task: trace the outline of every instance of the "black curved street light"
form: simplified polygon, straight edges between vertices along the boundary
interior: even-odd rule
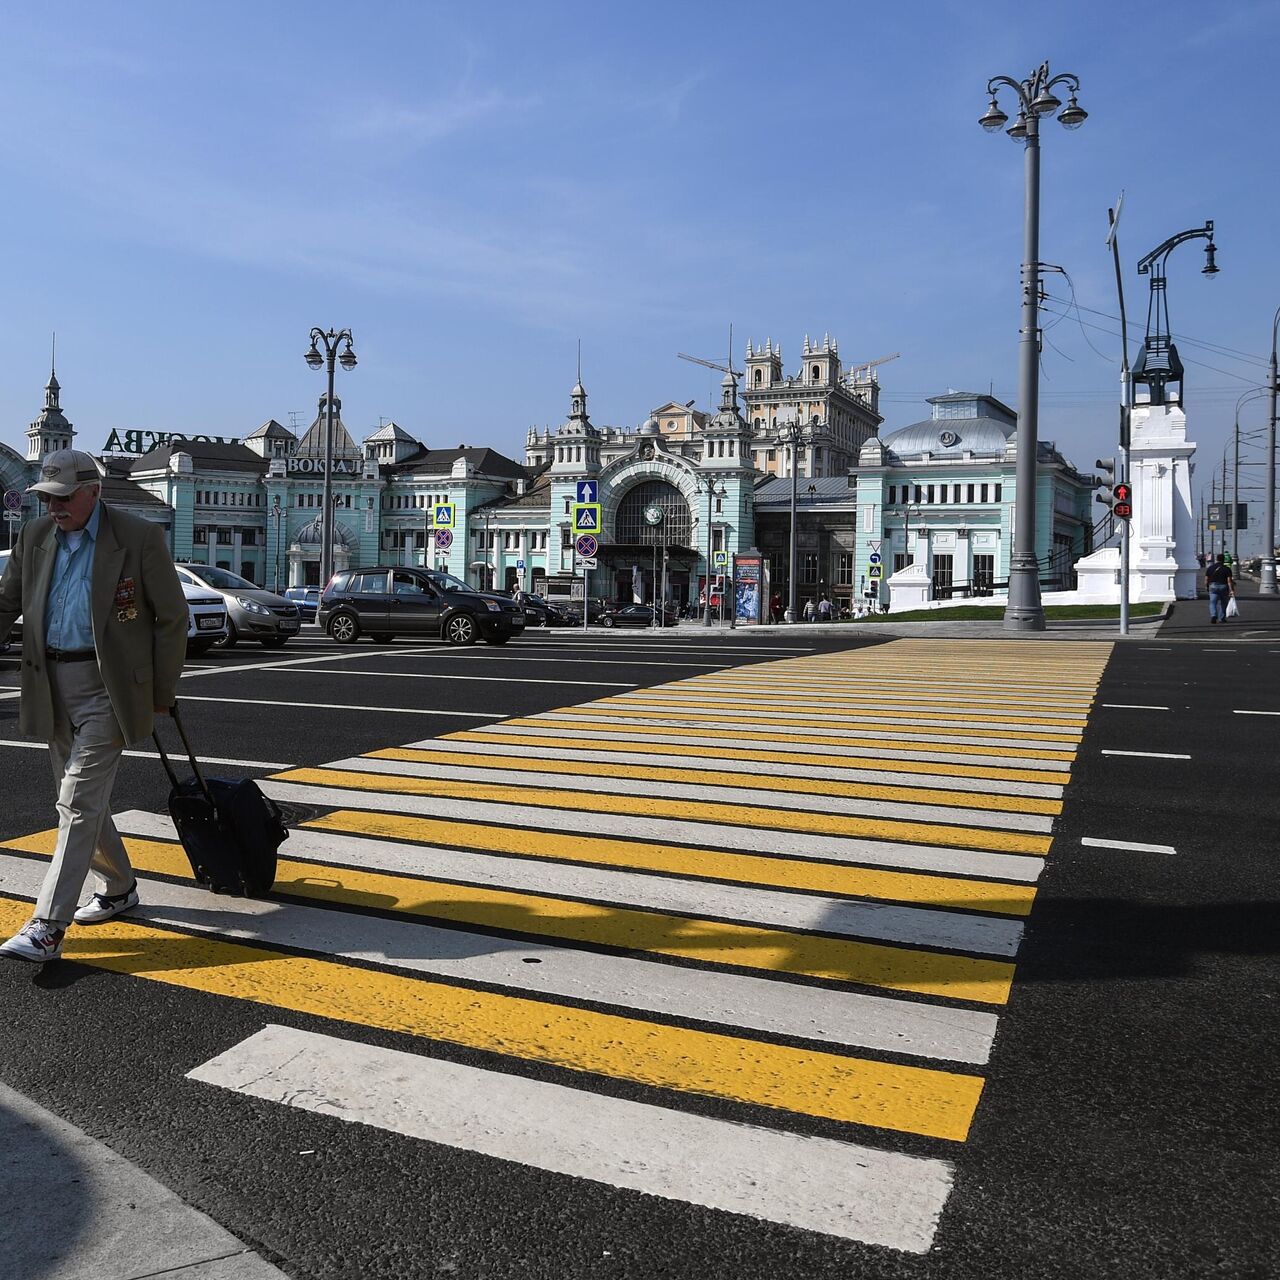
[[[335,361],[348,371],[356,367],[357,359],[352,346],[352,335],[350,329],[324,331],[314,326],[310,334],[310,347],[305,356],[307,364],[315,371],[327,366],[328,382],[326,405],[325,460],[322,506],[322,534],[320,587],[322,594],[332,577],[333,542],[332,466],[333,458],[334,397]],[[344,341],[346,346],[339,356],[338,348]],[[322,354],[319,343],[324,349]]]
[[[1021,325],[1014,540],[1009,568],[1009,595],[1003,625],[1010,630],[1044,630],[1045,622],[1041,600],[1035,542],[1038,435],[1039,281],[1040,117],[1057,113],[1058,122],[1071,131],[1081,126],[1089,113],[1078,105],[1079,79],[1072,73],[1051,76],[1047,61],[1023,81],[1001,75],[988,81],[989,107],[978,123],[989,132],[1000,131],[1010,118],[999,106],[998,95],[1001,88],[1013,89],[1018,101],[1017,120],[1006,132],[1013,140],[1025,143],[1024,250],[1022,269],[1022,321]],[[1066,108],[1053,90],[1064,85],[1070,95]]]
[[[784,449],[789,448],[791,456],[791,480],[788,603],[784,616],[785,622],[794,623],[799,620],[798,605],[797,505],[798,501],[798,449],[801,444],[811,444],[815,431],[821,424],[817,422],[807,425],[801,423],[798,408],[775,422],[776,434],[774,438],[775,445]]]

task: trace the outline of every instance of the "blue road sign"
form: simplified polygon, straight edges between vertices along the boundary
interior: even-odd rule
[[[518,559],[516,562],[516,569],[519,571],[525,569],[525,561],[522,559]]]
[[[596,537],[590,534],[584,534],[577,539],[576,548],[578,555],[584,558],[591,558],[596,556],[598,549],[598,541]]]
[[[442,550],[446,550],[451,547],[453,539],[453,532],[447,528],[437,529],[434,536],[437,549]]]
[[[573,520],[573,530],[576,535],[586,533],[599,534],[601,530],[601,503],[581,503],[573,504],[572,512]]]
[[[579,480],[576,485],[577,502],[581,504],[592,504],[598,502],[598,481],[592,480]]]
[[[882,560],[881,554],[873,552],[869,557],[869,564],[880,564]]]
[[[455,521],[455,505],[451,503],[436,503],[433,509],[433,526],[437,529],[453,529]]]

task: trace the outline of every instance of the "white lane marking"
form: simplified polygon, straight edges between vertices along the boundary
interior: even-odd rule
[[[467,718],[478,720],[500,720],[506,717],[489,713],[472,713],[459,711],[424,708],[387,707],[365,704],[335,704],[323,702],[307,702],[285,701],[245,697],[219,697],[190,695],[184,692],[181,697],[183,702],[233,703],[239,705],[253,705],[316,709],[328,709],[358,712],[383,712],[401,714],[430,715]]]
[[[572,1177],[912,1253],[929,1250],[954,1176],[950,1162],[706,1117],[508,1074],[269,1024],[247,1040],[190,1072],[187,1078],[261,1099]]]
[[[1152,758],[1188,760],[1192,758],[1189,754],[1149,752],[1103,749],[1101,754],[1105,755]]]
[[[1069,761],[989,754],[960,754],[955,752],[914,750],[877,745],[873,748],[852,747],[838,741],[842,735],[822,734],[822,742],[790,742],[786,740],[741,739],[710,732],[658,732],[642,734],[627,733],[628,725],[618,724],[609,729],[600,728],[598,718],[591,724],[576,720],[571,728],[537,725],[517,724],[504,717],[500,722],[479,727],[473,732],[496,733],[556,738],[572,737],[585,743],[597,739],[643,745],[647,743],[708,745],[712,743],[725,749],[795,754],[847,756],[851,751],[872,752],[886,766],[894,760],[966,764],[1067,773],[1070,769]],[[643,723],[657,727],[684,728],[677,722],[654,720]],[[909,740],[907,735],[871,735],[894,742]],[[953,739],[921,739],[918,735],[914,741],[939,741],[945,744]],[[408,745],[422,747],[421,742]]]
[[[13,690],[0,693],[0,699],[7,699],[18,698],[21,692],[20,690]]]
[[[866,1007],[850,1003],[847,992],[710,967],[686,967],[658,960],[591,952],[550,940],[519,940],[467,930],[438,927],[426,920],[392,919],[268,900],[215,899],[195,885],[172,883],[140,875],[142,906],[129,916],[132,921],[269,946],[299,949],[335,959],[372,962],[402,973],[425,975],[447,982],[482,983],[509,991],[606,1005],[635,1014],[690,1019],[729,1034],[738,1029],[852,1048],[868,1019]],[[48,861],[0,854],[0,881],[5,893],[35,900]],[[951,1011],[934,1004],[933,1017],[946,1018]],[[537,916],[528,921],[528,932],[537,933]],[[856,1040],[846,1039],[846,1026]]]
[[[1267,716],[1280,716],[1280,711],[1252,710],[1234,709],[1233,714]]]
[[[997,706],[975,700],[947,703],[921,699],[911,702],[878,696],[845,701],[843,694],[823,697],[795,698],[788,695],[774,695],[769,714],[822,719],[857,719],[868,710],[876,712],[875,720],[886,719],[878,713],[891,710],[905,716],[923,716],[930,723],[952,724],[975,715],[997,715],[1008,719],[1013,727],[1046,727],[1036,715],[1078,723],[1052,727],[1056,731],[1070,731],[1087,723],[1087,712],[1040,707],[1033,710],[1025,707]],[[657,696],[650,690],[601,700],[601,705],[638,709],[656,705],[728,714],[761,713],[759,694],[720,694],[713,696],[674,691],[668,686],[657,686],[662,691]],[[785,709],[778,708],[785,696]],[[940,714],[954,719],[937,719]]]
[[[323,768],[363,772],[395,777],[469,781],[489,784],[690,800],[711,803],[753,805],[767,808],[910,821],[934,822],[990,829],[1049,832],[1055,819],[1050,815],[963,808],[904,800],[888,801],[810,793],[761,790],[745,786],[691,784],[575,773],[548,774],[509,768],[353,757],[326,763]]]
[[[230,664],[223,666],[187,670],[183,672],[183,678],[222,674],[265,670],[286,669],[308,664],[327,663],[350,660],[354,658],[373,656],[365,653],[347,653],[242,664]],[[429,649],[417,648],[397,650],[398,656],[404,656],[433,652]]]
[[[1026,796],[1040,798],[1062,798],[1065,788],[1059,784],[1023,782],[928,773],[907,773],[839,766],[821,767],[814,765],[695,755],[682,757],[641,751],[605,751],[564,747],[558,743],[551,754],[556,761],[645,766],[675,770],[692,770],[830,781],[847,781],[880,785],[970,792],[978,789],[993,794]],[[451,754],[495,755],[516,762],[522,759],[547,759],[549,751],[542,746],[446,738],[414,743],[412,749]],[[618,743],[616,735],[608,735],[607,740]]]
[[[713,645],[670,641],[656,645],[636,644],[621,638],[612,641],[597,633],[591,637],[601,650],[610,652],[627,651],[654,653],[683,652],[704,653],[712,649],[715,653],[751,657],[763,654],[812,655],[814,650],[810,647],[753,646],[728,648],[721,644]],[[553,639],[526,632],[521,641],[535,643],[539,648],[552,650],[559,648],[578,650],[585,644],[590,645],[591,641]]]
[[[1143,647],[1139,646],[1139,651],[1154,652],[1173,652],[1172,647]]]
[[[1126,704],[1102,703],[1101,706],[1106,708],[1121,709],[1137,709],[1157,711],[1167,711],[1171,708],[1167,706],[1140,704]]]
[[[1161,845],[1083,837],[1080,842],[1085,846],[1126,851],[1149,852],[1173,855],[1177,853],[1174,847]]]
[[[690,820],[675,820],[496,803],[358,790],[264,779],[258,785],[273,799],[323,807],[417,815],[446,820],[622,838],[797,857],[1033,883],[1043,871],[1044,858],[1033,854],[1013,854],[961,848],[782,831],[768,833],[767,843],[758,829]]]
[[[509,672],[492,676],[472,675],[452,673],[348,670],[328,671],[303,671],[295,669],[281,674],[306,674],[310,676],[334,676],[344,678],[351,676],[362,676],[380,678],[413,678],[420,679],[512,683],[514,678]],[[581,686],[595,688],[637,688],[635,682],[617,682],[598,680],[545,679],[520,676],[519,684],[551,684],[561,686]]]
[[[474,661],[506,662],[511,661],[554,663],[563,663],[571,661],[573,665],[604,665],[616,667],[621,664],[616,656],[608,658],[589,658],[574,653],[571,658],[565,655],[536,656],[514,651],[508,646],[502,653],[473,650],[466,654]],[[625,665],[687,668],[704,668],[717,671],[727,669],[723,662],[705,661],[666,661],[625,658]]]
[[[238,767],[248,769],[279,770],[298,767],[292,764],[200,756],[200,763]],[[24,748],[48,750],[48,744],[44,742],[23,740],[0,740],[0,748]],[[158,760],[159,756],[157,752],[127,749],[121,755],[128,757]]]
[[[297,828],[291,830],[287,850],[290,858],[416,877],[427,875],[465,884],[598,901],[694,917],[847,935],[842,915],[850,900],[705,881],[512,857]],[[978,1064],[987,1062],[998,1019],[995,1013],[846,991],[837,1011],[828,1006],[827,991],[794,983],[791,998],[806,1006],[811,1036],[823,1041],[835,1012],[842,1042],[864,1048]],[[118,829],[125,835],[173,841],[177,834],[168,816],[130,811],[115,818]]]

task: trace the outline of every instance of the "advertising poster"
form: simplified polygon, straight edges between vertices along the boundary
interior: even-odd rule
[[[734,573],[735,583],[735,617],[739,625],[759,624],[763,618],[761,612],[765,589],[762,558],[757,556],[736,556]]]

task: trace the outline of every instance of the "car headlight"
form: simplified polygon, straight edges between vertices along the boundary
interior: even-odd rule
[[[492,612],[500,612],[502,608],[501,604],[497,601],[491,600],[486,600],[485,603],[488,610]]]
[[[236,596],[234,600],[249,613],[260,615],[270,616],[270,610],[259,602],[248,598]]]

